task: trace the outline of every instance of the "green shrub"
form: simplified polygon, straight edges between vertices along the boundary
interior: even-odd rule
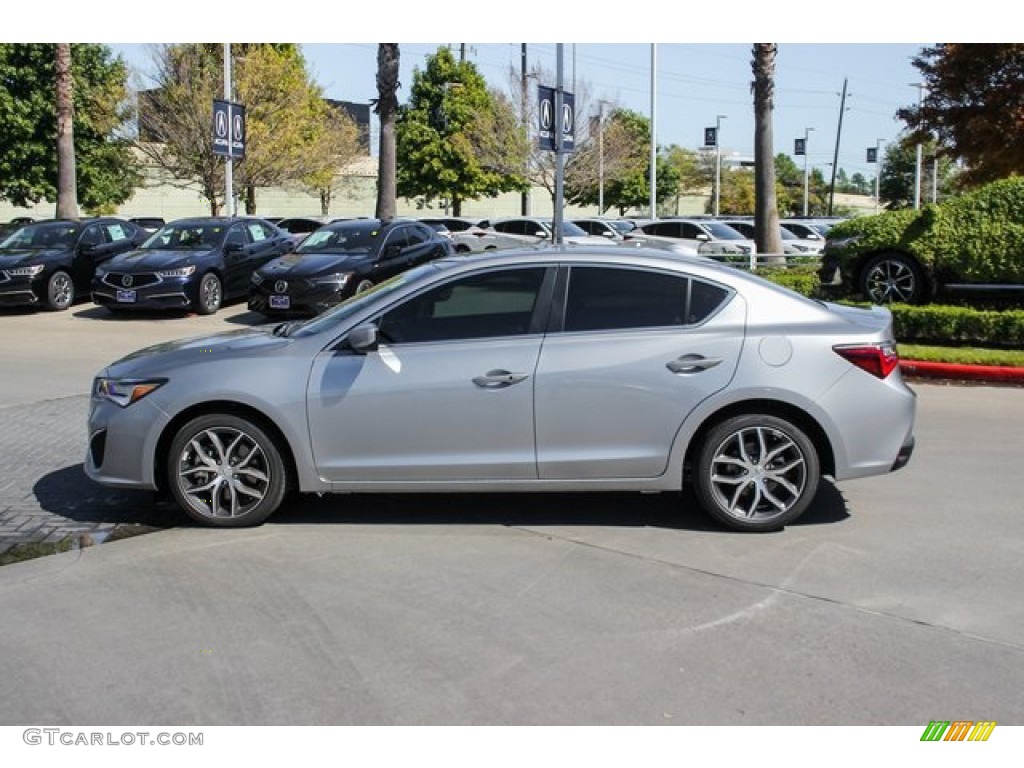
[[[786,268],[759,268],[757,274],[771,281],[788,288],[808,297],[815,297],[819,294],[820,281],[815,267],[802,267]]]
[[[897,341],[948,344],[975,344],[993,348],[1024,348],[1024,310],[993,311],[951,306],[932,305],[928,306],[891,305]]]

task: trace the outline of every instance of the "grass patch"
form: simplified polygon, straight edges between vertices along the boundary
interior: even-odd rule
[[[1024,350],[1014,349],[992,349],[973,347],[934,346],[900,343],[898,345],[900,357],[905,360],[911,360],[968,365],[1024,367]]]

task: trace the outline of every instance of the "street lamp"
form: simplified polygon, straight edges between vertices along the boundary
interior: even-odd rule
[[[599,100],[598,131],[599,166],[598,170],[599,174],[598,207],[599,208],[598,215],[603,215],[605,209],[604,204],[604,144],[603,140],[604,128],[604,106],[610,102],[603,100]]]
[[[876,151],[875,155],[876,159],[875,199],[875,212],[878,212],[880,205],[880,178],[882,170],[882,160],[881,147],[885,140],[879,137],[876,142]]]
[[[721,120],[728,117],[725,115],[716,115],[716,127],[715,140],[716,146],[716,179],[715,184],[714,207],[713,211],[715,216],[719,216],[720,198],[721,170],[721,137],[720,132]]]
[[[914,209],[919,209],[921,205],[921,188],[922,166],[922,144],[918,142],[916,149],[915,182],[914,203]],[[922,105],[926,88],[924,83],[913,83],[909,86],[918,88],[918,106],[919,112]]]
[[[808,156],[809,132],[816,130],[812,127],[805,128],[804,145],[804,177],[803,200],[803,216],[807,218],[809,211],[809,173]]]

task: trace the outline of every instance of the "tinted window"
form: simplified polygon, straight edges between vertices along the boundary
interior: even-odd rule
[[[226,240],[226,244],[235,244],[244,246],[250,241],[247,239],[246,228],[244,225],[234,225],[229,231]]]
[[[101,225],[91,225],[85,229],[79,241],[79,246],[97,246],[105,243],[103,232]]]
[[[389,343],[427,342],[520,335],[528,333],[546,268],[538,267],[491,272],[455,280],[416,296],[385,314],[378,323],[383,339]]]
[[[574,267],[571,272],[564,327],[566,331],[583,331],[690,325],[703,321],[721,304],[728,293],[725,289],[681,276],[633,269],[598,267]]]
[[[688,239],[696,239],[701,234],[705,234],[703,230],[695,224],[688,222],[682,222],[682,237]]]
[[[418,225],[411,225],[406,228],[409,246],[420,245],[432,239],[432,232],[425,227]]]
[[[118,242],[134,236],[136,231],[132,225],[118,222],[105,225],[108,242]]]

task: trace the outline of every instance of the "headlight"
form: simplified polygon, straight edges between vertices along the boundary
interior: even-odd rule
[[[337,286],[339,289],[345,286],[352,275],[352,273],[338,273],[317,278],[312,279],[313,284],[318,285],[328,285]]]
[[[193,265],[169,270],[158,271],[157,275],[162,278],[187,277],[192,275],[195,271],[196,267]]]
[[[151,393],[166,383],[168,379],[130,379],[108,378],[99,377],[94,380],[93,396],[102,399],[108,400],[123,408],[128,406]]]
[[[33,277],[39,274],[44,270],[45,266],[40,264],[26,267],[20,267],[6,270],[7,275],[11,277],[18,276],[26,276]]]

